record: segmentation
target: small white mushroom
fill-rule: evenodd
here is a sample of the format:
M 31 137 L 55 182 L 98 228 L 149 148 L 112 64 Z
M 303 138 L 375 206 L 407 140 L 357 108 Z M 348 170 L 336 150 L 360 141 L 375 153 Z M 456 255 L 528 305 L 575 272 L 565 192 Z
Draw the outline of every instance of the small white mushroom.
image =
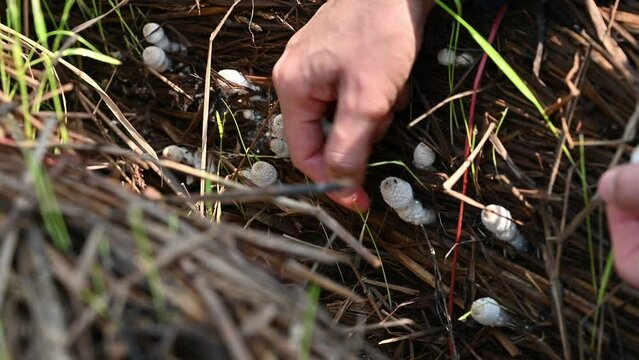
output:
M 193 166 L 195 168 L 200 168 L 201 152 L 200 150 L 195 151 L 176 145 L 169 145 L 163 149 L 162 155 L 166 158 L 173 161 L 182 163 Z
M 177 162 L 182 162 L 186 156 L 187 149 L 183 147 L 175 145 L 170 145 L 166 147 L 165 147 L 162 152 L 162 156 L 170 160 Z
M 272 118 L 269 124 L 270 133 L 273 138 L 284 139 L 285 139 L 284 126 L 284 120 L 282 114 L 278 114 Z
M 447 66 L 452 65 L 456 63 L 456 52 L 448 48 L 444 48 L 439 51 L 437 55 L 437 59 L 440 65 Z
M 435 152 L 427 145 L 421 141 L 414 149 L 413 158 L 413 163 L 416 168 L 422 170 L 433 170 L 433 164 L 436 158 Z
M 473 56 L 468 53 L 462 53 L 461 55 L 457 56 L 455 51 L 448 48 L 443 48 L 438 52 L 437 57 L 438 61 L 440 65 L 447 66 L 452 65 L 462 67 L 467 67 L 471 65 L 474 61 Z
M 481 220 L 485 227 L 494 234 L 497 239 L 507 242 L 514 247 L 517 251 L 524 252 L 527 250 L 528 245 L 526 240 L 517 228 L 516 224 L 511 219 L 511 213 L 505 208 L 499 205 L 491 204 L 484 209 L 481 214 Z
M 249 172 L 244 172 L 243 175 L 247 178 L 254 184 L 259 187 L 265 187 L 273 185 L 278 182 L 277 171 L 274 166 L 266 162 L 262 161 L 258 161 L 253 164 Z
M 143 28 L 143 34 L 146 41 L 168 52 L 178 52 L 186 50 L 185 46 L 179 43 L 171 41 L 166 34 L 163 28 L 159 24 L 155 23 L 147 23 Z
M 164 50 L 159 47 L 155 46 L 149 46 L 144 49 L 142 56 L 144 64 L 150 68 L 155 70 L 159 72 L 163 72 L 168 70 L 171 68 L 172 64 L 171 60 L 169 59 Z
M 409 223 L 416 225 L 426 225 L 434 222 L 436 218 L 434 210 L 424 208 L 418 200 L 414 199 L 413 190 L 409 183 L 401 179 L 394 177 L 389 177 L 382 181 L 380 188 L 381 193 L 384 200 L 391 208 L 393 208 L 401 219 Z
M 256 114 L 254 110 L 249 109 L 245 109 L 243 110 L 242 111 L 242 115 L 245 119 L 250 120 L 256 120 Z
M 457 56 L 455 62 L 456 66 L 463 67 L 467 67 L 471 65 L 472 65 L 475 60 L 473 56 L 468 53 L 462 53 L 461 55 Z
M 224 69 L 219 71 L 218 70 L 218 74 L 228 82 L 236 86 L 230 86 L 222 81 L 218 81 L 218 84 L 222 90 L 225 95 L 238 94 L 245 94 L 248 92 L 241 87 L 255 91 L 259 90 L 259 87 L 255 86 L 238 71 L 231 69 Z
M 284 120 L 282 114 L 278 114 L 272 118 L 269 123 L 270 135 L 272 138 L 269 143 L 269 147 L 271 151 L 281 158 L 290 158 L 290 155 L 287 143 L 286 144 L 284 129 Z
M 287 143 L 282 139 L 274 138 L 269 142 L 269 147 L 272 152 L 278 157 L 283 158 L 290 158 L 290 155 Z
M 639 164 L 639 144 L 633 151 L 631 155 L 631 157 L 630 162 L 634 164 Z
M 501 307 L 497 301 L 489 297 L 484 297 L 474 301 L 471 307 L 471 315 L 478 323 L 485 326 L 500 327 L 508 326 L 510 322 L 510 317 L 505 310 Z
M 257 103 L 267 103 L 269 102 L 268 98 L 258 94 L 257 95 L 253 95 L 248 99 L 252 102 Z

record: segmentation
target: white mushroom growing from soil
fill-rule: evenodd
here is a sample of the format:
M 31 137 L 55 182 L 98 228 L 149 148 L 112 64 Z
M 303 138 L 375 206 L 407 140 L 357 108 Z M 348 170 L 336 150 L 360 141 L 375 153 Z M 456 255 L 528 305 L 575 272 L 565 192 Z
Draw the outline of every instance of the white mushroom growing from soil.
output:
M 254 91 L 258 91 L 260 88 L 254 85 L 242 74 L 239 71 L 231 69 L 224 69 L 217 72 L 226 82 L 222 81 L 218 81 L 218 84 L 221 89 L 222 93 L 227 96 L 234 94 L 244 95 L 249 92 L 244 88 Z M 227 84 L 228 81 L 231 85 Z
M 282 115 L 279 114 L 272 118 L 269 124 L 269 131 L 272 138 L 269 143 L 269 147 L 272 152 L 278 157 L 283 158 L 290 158 L 290 155 L 287 143 L 286 143 L 284 131 L 284 120 Z
M 475 60 L 473 56 L 468 53 L 463 53 L 455 58 L 455 65 L 461 67 L 467 67 L 471 65 L 472 65 Z
M 510 317 L 507 312 L 503 309 L 497 301 L 489 297 L 484 297 L 474 301 L 471 307 L 471 315 L 475 321 L 484 326 L 500 327 L 504 327 L 509 325 L 511 321 Z
M 507 242 L 519 252 L 525 252 L 528 247 L 527 241 L 519 231 L 515 223 L 511 219 L 511 213 L 505 208 L 499 205 L 491 204 L 484 209 L 481 214 L 481 218 L 482 222 L 487 229 L 494 234 L 497 239 Z
M 270 150 L 278 157 L 281 158 L 290 158 L 290 155 L 287 143 L 282 139 L 276 138 L 274 138 L 270 140 L 269 145 Z
M 277 115 L 273 117 L 269 124 L 270 133 L 273 138 L 285 139 L 284 126 L 284 120 L 282 114 L 277 114 Z
M 429 146 L 422 142 L 421 142 L 414 148 L 413 159 L 413 163 L 416 168 L 422 170 L 433 170 L 433 164 L 436 158 L 436 154 Z
M 443 66 L 447 66 L 452 65 L 460 67 L 468 67 L 475 61 L 471 54 L 465 53 L 460 54 L 458 57 L 454 51 L 448 48 L 443 48 L 438 52 L 437 57 L 439 64 Z
M 176 145 L 169 145 L 163 149 L 162 156 L 170 160 L 190 165 L 196 168 L 199 168 L 199 166 L 201 155 L 201 151 L 195 151 Z
M 178 52 L 186 50 L 186 47 L 180 43 L 171 41 L 166 34 L 163 28 L 159 24 L 155 23 L 147 23 L 143 28 L 143 34 L 146 41 L 162 49 L 167 52 L 172 53 Z
M 200 168 L 201 152 L 200 150 L 194 151 L 187 148 L 176 145 L 169 145 L 163 149 L 162 154 L 163 157 L 169 160 L 186 164 L 198 169 Z M 191 175 L 186 176 L 186 181 L 187 185 L 191 185 L 194 181 L 194 179 Z
M 252 121 L 257 119 L 256 114 L 254 110 L 249 109 L 245 109 L 241 111 L 243 117 L 247 120 L 251 120 Z
M 252 166 L 250 170 L 241 171 L 241 175 L 250 180 L 254 184 L 259 187 L 265 187 L 274 185 L 278 183 L 278 178 L 277 171 L 274 166 L 266 162 L 262 161 L 256 161 Z
M 159 47 L 155 46 L 149 46 L 144 49 L 142 55 L 143 61 L 146 66 L 161 73 L 167 71 L 172 67 L 172 63 L 166 54 L 164 50 Z
M 425 225 L 433 223 L 437 217 L 433 210 L 424 208 L 420 202 L 415 199 L 411 185 L 407 182 L 396 177 L 389 177 L 382 181 L 380 188 L 381 193 L 384 200 L 391 208 L 393 208 L 401 219 L 411 224 L 418 225 Z

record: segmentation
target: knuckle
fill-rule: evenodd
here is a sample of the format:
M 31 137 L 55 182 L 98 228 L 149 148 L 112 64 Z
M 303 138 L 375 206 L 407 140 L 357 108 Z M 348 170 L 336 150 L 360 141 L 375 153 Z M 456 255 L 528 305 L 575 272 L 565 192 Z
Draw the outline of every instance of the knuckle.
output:
M 393 102 L 386 97 L 382 95 L 353 94 L 352 96 L 347 96 L 344 100 L 344 106 L 349 113 L 361 115 L 359 116 L 376 121 L 382 121 L 388 118 L 388 115 L 392 108 Z
M 275 86 L 277 87 L 282 85 L 289 79 L 286 79 L 286 70 L 285 72 L 286 64 L 286 58 L 282 57 L 275 65 L 272 72 L 272 80 Z

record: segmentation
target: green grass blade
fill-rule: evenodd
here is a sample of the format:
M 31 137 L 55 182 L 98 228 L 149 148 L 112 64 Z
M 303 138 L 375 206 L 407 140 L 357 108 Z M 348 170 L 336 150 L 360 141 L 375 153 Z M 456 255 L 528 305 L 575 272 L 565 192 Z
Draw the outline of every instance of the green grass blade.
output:
M 406 170 L 408 171 L 412 178 L 424 188 L 426 189 L 426 186 L 415 174 L 404 162 L 400 161 L 380 161 L 382 162 L 371 163 L 367 166 L 370 167 L 375 167 L 389 165 L 396 165 L 402 167 Z
M 589 204 L 590 195 L 588 189 L 585 154 L 584 139 L 583 134 L 579 134 L 579 152 L 580 156 L 579 163 L 579 175 L 581 182 L 584 207 L 587 208 Z M 587 239 L 590 262 L 591 282 L 595 295 L 597 292 L 597 284 L 596 279 L 597 279 L 595 258 L 591 220 L 590 215 L 587 215 L 586 220 Z
M 140 207 L 133 206 L 128 210 L 127 219 L 129 224 L 133 232 L 139 254 L 140 261 L 142 266 L 142 270 L 146 276 L 150 291 L 153 304 L 160 320 L 165 320 L 168 318 L 167 305 L 163 290 L 163 286 L 154 254 L 152 243 L 147 234 L 143 211 Z
M 42 8 L 40 0 L 31 0 L 31 10 L 33 18 L 34 26 L 36 34 L 39 40 L 38 42 L 42 44 L 43 46 L 48 47 L 47 40 L 47 31 L 45 17 Z
M 525 97 L 532 103 L 546 121 L 552 133 L 556 136 L 558 136 L 558 132 L 555 126 L 550 121 L 543 107 L 536 97 L 520 76 L 515 71 L 484 37 L 460 16 L 440 0 L 435 0 L 437 4 L 457 21 L 469 32 L 471 36 L 483 50 L 521 93 Z
M 304 314 L 304 328 L 300 350 L 299 359 L 304 360 L 310 359 L 312 346 L 313 332 L 315 325 L 315 321 L 318 308 L 320 294 L 321 290 L 319 286 L 313 283 L 309 285 L 307 293 L 307 302 Z
M 6 341 L 3 321 L 0 318 L 0 360 L 10 360 L 11 358 L 10 352 Z
M 17 31 L 17 32 L 21 32 L 21 12 L 19 2 L 15 0 L 7 0 L 7 25 Z
M 66 28 L 71 9 L 75 3 L 75 0 L 66 0 L 60 20 L 60 25 L 59 23 L 58 29 L 62 30 Z M 54 41 L 53 47 L 51 48 L 53 51 L 57 51 L 59 49 L 62 39 L 61 35 L 57 35 Z
M 61 57 L 74 56 L 81 56 L 90 58 L 107 64 L 114 65 L 121 65 L 121 61 L 109 56 L 88 49 L 82 48 L 71 48 L 64 50 L 60 53 Z
M 471 36 L 511 81 L 520 92 L 535 106 L 542 116 L 547 117 L 542 106 L 535 96 L 525 83 L 514 70 L 486 39 L 459 15 L 447 6 L 440 0 L 436 0 L 436 3 L 464 27 L 469 32 Z M 556 130 L 553 125 L 552 129 Z
M 56 247 L 65 252 L 69 250 L 71 245 L 70 236 L 66 224 L 59 208 L 52 184 L 46 173 L 41 165 L 35 161 L 32 154 L 28 153 L 24 157 L 32 177 L 34 184 L 36 196 L 38 200 L 38 204 L 46 232 L 50 235 Z
M 359 215 L 363 222 L 363 226 L 360 235 L 360 242 L 362 241 L 365 230 L 367 232 L 370 238 L 374 248 L 376 255 L 380 262 L 380 268 L 384 281 L 386 289 L 390 308 L 393 306 L 392 300 L 391 291 L 388 285 L 388 280 L 386 272 L 377 244 L 368 224 L 368 219 L 371 211 L 367 211 L 365 218 L 360 212 Z
M 515 87 L 519 90 L 522 95 L 532 103 L 544 120 L 552 134 L 556 137 L 559 137 L 560 133 L 551 121 L 540 102 L 524 81 L 506 61 L 485 38 L 460 16 L 440 0 L 434 0 L 439 6 L 456 20 L 469 32 L 471 36 L 488 56 L 507 77 Z M 567 147 L 563 144 L 562 150 L 571 164 L 575 163 Z

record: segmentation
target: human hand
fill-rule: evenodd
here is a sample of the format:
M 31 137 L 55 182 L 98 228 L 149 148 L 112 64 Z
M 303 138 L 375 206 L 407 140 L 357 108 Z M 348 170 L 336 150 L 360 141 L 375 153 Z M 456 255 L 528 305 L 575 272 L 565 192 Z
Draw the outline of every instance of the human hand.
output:
M 331 0 L 322 6 L 312 19 L 291 38 L 284 53 L 273 70 L 273 78 L 284 120 L 286 138 L 293 163 L 297 168 L 316 182 L 344 179 L 354 180 L 356 188 L 329 195 L 333 200 L 346 207 L 356 210 L 366 210 L 370 201 L 362 187 L 368 160 L 373 142 L 385 134 L 392 120 L 394 106 L 407 80 L 420 45 L 425 17 L 432 6 L 433 0 Z M 326 140 L 322 135 L 321 120 L 329 105 L 336 102 L 336 111 L 331 131 Z
M 633 286 L 639 288 L 639 164 L 627 164 L 611 169 L 602 176 L 599 183 L 599 192 L 607 205 L 608 224 L 615 258 L 615 262 L 619 276 Z

